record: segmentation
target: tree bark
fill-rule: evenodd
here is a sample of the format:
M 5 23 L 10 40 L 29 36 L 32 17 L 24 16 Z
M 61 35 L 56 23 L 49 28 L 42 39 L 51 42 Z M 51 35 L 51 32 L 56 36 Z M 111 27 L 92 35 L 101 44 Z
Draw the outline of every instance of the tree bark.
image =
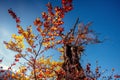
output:
M 82 47 L 80 50 L 79 46 L 74 46 L 70 45 L 66 44 L 68 45 L 64 45 L 64 53 L 63 58 L 64 56 L 64 62 L 62 66 L 63 70 L 66 72 L 65 77 L 64 75 L 65 80 L 84 80 L 85 76 L 84 71 L 79 61 L 80 59 L 80 54 L 82 53 L 83 49 Z

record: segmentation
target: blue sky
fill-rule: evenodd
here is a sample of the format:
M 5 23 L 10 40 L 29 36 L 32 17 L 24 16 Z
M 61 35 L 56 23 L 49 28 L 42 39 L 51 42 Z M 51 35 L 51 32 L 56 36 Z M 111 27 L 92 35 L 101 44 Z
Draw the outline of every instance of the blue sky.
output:
M 108 39 L 104 42 L 96 45 L 90 45 L 86 47 L 85 53 L 87 56 L 83 55 L 81 63 L 85 64 L 88 62 L 90 62 L 94 68 L 96 60 L 100 61 L 99 62 L 99 65 L 103 68 L 101 69 L 106 69 L 110 70 L 111 68 L 115 68 L 116 72 L 120 74 L 120 64 L 119 60 L 120 54 L 120 35 L 119 37 L 120 31 L 120 1 L 118 0 L 74 0 L 73 3 L 74 8 L 71 12 L 67 13 L 64 19 L 65 24 L 62 26 L 65 27 L 65 31 L 69 31 L 67 30 L 70 29 L 75 22 L 76 18 L 79 17 L 81 22 L 87 23 L 88 22 L 92 21 L 94 22 L 92 26 L 91 27 L 95 32 L 100 33 L 100 39 Z M 54 5 L 60 5 L 60 0 L 0 0 L 0 42 L 0 59 L 3 55 L 6 61 L 6 62 L 3 64 L 7 66 L 8 60 L 12 62 L 13 61 L 12 59 L 14 52 L 12 52 L 8 50 L 5 49 L 3 43 L 4 40 L 9 41 L 10 39 L 11 34 L 16 33 L 17 33 L 17 29 L 15 27 L 16 25 L 14 20 L 9 15 L 7 11 L 10 8 L 12 8 L 20 18 L 22 22 L 21 25 L 25 28 L 26 26 L 33 25 L 33 22 L 36 17 L 41 17 L 41 13 L 42 11 L 46 11 L 48 9 L 45 7 L 45 3 L 46 5 L 48 1 L 52 3 Z

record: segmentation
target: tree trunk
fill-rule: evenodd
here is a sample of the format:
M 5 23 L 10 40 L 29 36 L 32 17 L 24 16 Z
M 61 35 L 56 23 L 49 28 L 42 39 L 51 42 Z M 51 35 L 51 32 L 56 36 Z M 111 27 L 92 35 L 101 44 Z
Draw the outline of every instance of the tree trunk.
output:
M 84 80 L 85 76 L 84 71 L 79 61 L 80 59 L 80 55 L 83 51 L 83 48 L 81 48 L 78 46 L 67 45 L 69 44 L 65 45 L 64 46 L 64 53 L 63 58 L 64 56 L 64 62 L 62 66 L 63 70 L 66 72 L 65 77 L 64 75 L 65 80 Z

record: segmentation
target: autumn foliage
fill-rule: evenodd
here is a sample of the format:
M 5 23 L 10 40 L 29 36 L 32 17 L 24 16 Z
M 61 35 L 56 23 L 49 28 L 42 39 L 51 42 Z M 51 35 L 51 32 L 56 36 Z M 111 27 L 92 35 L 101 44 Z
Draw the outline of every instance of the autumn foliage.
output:
M 65 15 L 66 14 L 73 9 L 72 0 L 62 0 L 62 4 L 61 7 L 57 6 L 53 7 L 51 3 L 46 4 L 47 8 L 47 12 L 42 12 L 41 17 L 42 15 L 42 19 L 41 20 L 38 16 L 33 22 L 34 26 L 35 27 L 29 26 L 25 29 L 20 25 L 21 20 L 20 19 L 11 8 L 10 10 L 9 8 L 8 12 L 16 22 L 16 26 L 19 35 L 15 34 L 12 34 L 12 40 L 8 41 L 4 41 L 6 48 L 16 52 L 16 55 L 13 57 L 15 58 L 13 63 L 9 66 L 8 71 L 12 71 L 12 67 L 15 66 L 20 63 L 21 65 L 17 71 L 13 73 L 8 72 L 4 73 L 7 74 L 1 77 L 5 80 L 7 80 L 11 78 L 17 80 L 44 80 L 48 79 L 57 80 L 94 80 L 98 79 L 101 75 L 99 71 L 99 67 L 97 65 L 96 70 L 94 76 L 89 76 L 92 72 L 90 68 L 91 65 L 89 64 L 86 65 L 86 69 L 83 69 L 79 61 L 80 60 L 85 48 L 85 45 L 91 44 L 98 43 L 100 42 L 94 31 L 90 30 L 89 27 L 91 25 L 91 21 L 87 24 L 79 23 L 79 18 L 77 19 L 75 23 L 71 29 L 67 34 L 63 33 L 64 29 L 63 25 L 64 23 L 63 19 Z M 55 49 L 62 53 L 61 54 L 60 59 L 57 61 L 53 60 L 51 56 L 46 57 L 46 55 L 44 55 L 44 52 L 51 49 Z M 31 28 L 36 28 L 37 34 L 33 32 Z M 21 63 L 21 59 L 24 59 L 25 64 Z M 0 72 L 4 72 L 1 68 Z M 1 60 L 0 60 L 1 63 L 3 61 Z

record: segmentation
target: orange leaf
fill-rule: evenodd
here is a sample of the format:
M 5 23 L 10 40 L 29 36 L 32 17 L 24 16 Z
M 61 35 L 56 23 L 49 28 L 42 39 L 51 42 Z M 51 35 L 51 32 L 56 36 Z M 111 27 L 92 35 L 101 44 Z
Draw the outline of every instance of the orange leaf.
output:
M 32 52 L 32 49 L 31 48 L 27 48 L 28 53 L 29 52 Z

